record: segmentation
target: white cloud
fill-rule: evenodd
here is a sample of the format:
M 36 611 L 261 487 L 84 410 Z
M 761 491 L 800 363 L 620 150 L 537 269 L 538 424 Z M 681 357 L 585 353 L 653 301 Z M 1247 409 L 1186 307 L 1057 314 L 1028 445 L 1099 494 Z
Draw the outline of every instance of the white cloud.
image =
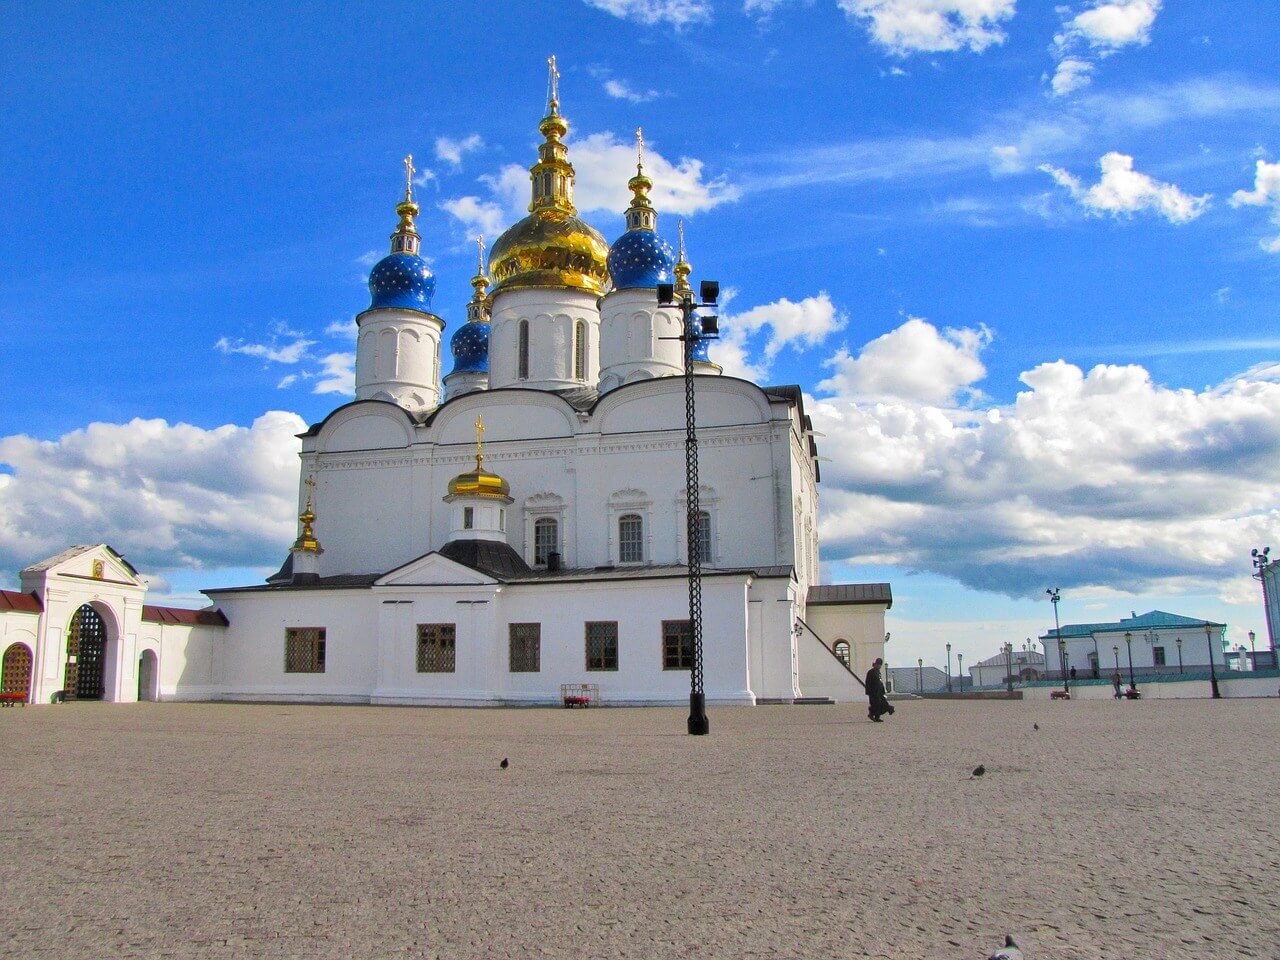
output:
M 1078 38 L 1093 48 L 1105 51 L 1113 51 L 1128 45 L 1144 45 L 1149 42 L 1151 29 L 1162 6 L 1162 0 L 1094 0 L 1093 4 L 1066 21 L 1064 36 L 1057 41 L 1062 44 L 1069 38 Z
M 271 410 L 246 427 L 227 425 L 208 430 L 187 424 L 138 419 L 122 424 L 94 423 L 53 440 L 38 440 L 21 434 L 0 438 L 0 459 L 14 471 L 0 487 L 0 569 L 12 571 L 75 543 L 109 542 L 144 571 L 189 567 L 261 566 L 279 564 L 294 533 L 298 439 L 306 425 L 296 414 Z
M 604 83 L 604 90 L 611 97 L 636 104 L 652 101 L 662 95 L 659 90 L 652 89 L 642 92 L 634 90 L 624 81 L 615 79 L 607 79 Z
M 472 195 L 444 201 L 440 206 L 462 223 L 469 236 L 482 235 L 489 237 L 495 237 L 512 222 L 512 215 L 501 205 Z
M 771 366 L 778 353 L 786 346 L 799 350 L 813 348 L 847 325 L 847 317 L 838 311 L 826 292 L 794 302 L 786 298 L 752 308 L 739 314 L 729 312 L 728 306 L 736 293 L 728 288 L 721 295 L 721 339 L 712 343 L 708 355 L 730 375 L 761 382 L 768 378 Z
M 384 257 L 385 253 L 376 249 L 371 249 L 357 257 L 354 262 L 368 269 Z
M 1261 159 L 1256 160 L 1254 190 L 1238 190 L 1232 196 L 1230 202 L 1233 207 L 1248 206 L 1270 206 L 1272 210 L 1272 222 L 1280 226 L 1280 163 L 1271 163 Z M 1261 240 L 1259 245 L 1269 253 L 1280 253 L 1280 236 Z
M 743 13 L 748 17 L 754 19 L 762 24 L 769 20 L 774 12 L 781 7 L 803 1 L 807 5 L 811 4 L 813 0 L 743 0 Z
M 335 352 L 320 358 L 322 369 L 317 375 L 318 381 L 312 392 L 318 394 L 336 393 L 353 396 L 355 392 L 354 371 L 356 356 L 355 352 Z
M 999 24 L 1015 15 L 1016 0 L 838 0 L 839 6 L 847 15 L 867 20 L 872 40 L 891 53 L 901 56 L 919 52 L 937 52 L 963 50 L 981 52 L 991 45 L 1003 43 L 1005 35 Z
M 1048 164 L 1042 164 L 1038 169 L 1048 174 L 1092 215 L 1130 216 L 1138 212 L 1151 211 L 1176 224 L 1184 224 L 1198 218 L 1207 207 L 1211 195 L 1196 196 L 1187 194 L 1172 184 L 1160 182 L 1145 174 L 1135 171 L 1133 157 L 1110 151 L 1099 160 L 1102 176 L 1098 183 L 1086 188 L 1079 179 L 1067 171 Z
M 712 8 L 709 0 L 584 0 L 588 6 L 604 11 L 620 18 L 633 20 L 648 25 L 666 23 L 678 28 L 698 23 L 709 22 L 712 17 Z
M 327 325 L 324 332 L 326 336 L 337 338 L 354 338 L 358 331 L 358 325 L 354 318 L 344 321 L 336 321 Z
M 288 374 L 280 379 L 280 380 L 277 384 L 277 389 L 285 389 L 294 384 L 300 377 L 296 374 Z
M 450 164 L 455 167 L 461 164 L 464 154 L 477 150 L 482 146 L 484 141 L 479 134 L 473 134 L 461 139 L 455 139 L 443 136 L 438 138 L 435 142 L 435 151 L 437 158 Z
M 1026 163 L 1018 146 L 1014 145 L 998 145 L 991 148 L 991 168 L 993 173 L 1000 174 L 1018 173 L 1026 169 Z
M 250 343 L 238 338 L 221 337 L 215 344 L 215 348 L 224 353 L 237 353 L 260 358 L 270 362 L 285 364 L 295 364 L 306 358 L 308 349 L 315 341 L 302 338 L 298 334 L 291 332 L 297 338 L 288 343 L 280 344 L 276 342 L 274 336 L 272 342 L 268 344 Z
M 865 345 L 855 358 L 843 347 L 824 364 L 834 370 L 832 376 L 818 384 L 817 391 L 859 398 L 889 398 L 937 404 L 945 403 L 964 393 L 973 394 L 973 385 L 987 374 L 979 354 L 992 342 L 992 333 L 987 327 L 940 330 L 923 318 L 909 317 L 905 323 Z
M 636 155 L 634 143 L 619 141 L 611 132 L 594 133 L 570 144 L 569 154 L 576 171 L 574 201 L 581 213 L 604 211 L 621 213 L 632 198 L 625 184 L 635 172 Z M 684 158 L 672 163 L 648 142 L 645 151 L 645 171 L 654 184 L 649 196 L 660 213 L 685 215 L 700 212 L 737 199 L 742 191 L 722 177 L 707 179 L 701 159 Z M 490 188 L 492 199 L 468 196 L 445 201 L 441 206 L 472 231 L 495 237 L 504 227 L 526 214 L 531 191 L 528 168 L 510 163 L 495 173 L 479 178 Z
M 1162 0 L 1092 0 L 1084 9 L 1069 6 L 1058 8 L 1063 17 L 1063 29 L 1054 39 L 1053 49 L 1059 61 L 1051 82 L 1053 96 L 1065 96 L 1088 85 L 1096 68 L 1094 60 L 1085 58 L 1105 58 L 1129 45 L 1147 45 L 1157 14 L 1161 11 Z
M 1051 80 L 1051 88 L 1055 96 L 1065 96 L 1089 85 L 1092 81 L 1092 76 L 1096 69 L 1094 63 L 1075 57 L 1066 57 L 1059 62 Z
M 1021 375 L 1025 388 L 1013 402 L 978 410 L 966 405 L 983 375 L 974 345 L 990 340 L 983 329 L 932 333 L 914 319 L 860 351 L 861 366 L 822 385 L 839 392 L 807 403 L 829 464 L 824 465 L 824 559 L 861 564 L 887 564 L 949 576 L 973 588 L 1034 597 L 1048 584 L 1145 592 L 1231 590 L 1246 566 L 1249 547 L 1280 536 L 1280 369 L 1258 369 L 1200 391 L 1158 386 L 1141 366 L 1098 365 L 1087 372 L 1061 361 L 1041 364 Z M 899 373 L 895 365 L 914 362 L 916 349 L 927 357 L 910 373 Z M 835 365 L 843 374 L 852 361 L 847 357 Z

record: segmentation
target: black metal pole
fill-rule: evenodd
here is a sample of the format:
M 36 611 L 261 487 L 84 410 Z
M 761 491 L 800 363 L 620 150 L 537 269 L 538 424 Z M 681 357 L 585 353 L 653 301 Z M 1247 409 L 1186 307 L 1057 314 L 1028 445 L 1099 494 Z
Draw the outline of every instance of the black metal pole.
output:
M 1179 673 L 1181 676 L 1184 672 L 1182 650 L 1182 640 L 1179 636 L 1176 640 L 1176 644 L 1179 662 Z
M 688 591 L 691 651 L 690 710 L 687 726 L 689 735 L 705 735 L 709 733 L 709 719 L 706 713 L 704 683 L 702 628 L 701 547 L 698 527 L 699 503 L 699 481 L 693 355 L 697 335 L 693 329 L 694 304 L 687 294 L 679 303 L 683 322 L 684 372 L 686 419 L 686 534 L 688 558 Z
M 1271 611 L 1271 604 L 1265 574 L 1271 563 L 1269 559 L 1270 547 L 1265 547 L 1261 550 L 1255 549 L 1251 552 L 1254 566 L 1256 571 L 1254 575 L 1262 587 L 1264 603 L 1264 613 L 1270 648 L 1274 654 L 1276 650 L 1276 640 Z
M 1214 652 L 1212 639 L 1211 626 L 1207 623 L 1205 626 L 1206 639 L 1208 644 L 1211 673 L 1211 697 L 1216 700 L 1221 698 L 1214 657 Z
M 1011 643 L 1008 643 L 1005 650 L 1006 654 L 1006 662 L 1007 682 L 1008 692 L 1012 695 L 1014 684 L 1012 670 L 1012 652 L 1013 648 Z
M 952 693 L 952 684 L 950 671 L 951 661 L 951 643 L 946 643 L 947 663 L 947 667 L 946 686 L 948 694 Z
M 1057 587 L 1046 591 L 1052 601 L 1055 618 L 1055 634 L 1057 639 L 1060 656 L 1060 666 L 1062 675 L 1064 692 L 1069 694 L 1069 686 L 1065 658 L 1065 643 L 1061 635 L 1058 605 L 1060 601 L 1060 591 Z
M 922 658 L 918 660 L 918 693 L 922 694 L 923 690 L 922 685 Z
M 1126 632 L 1124 636 L 1125 637 L 1128 656 L 1130 683 L 1131 688 L 1137 690 L 1132 657 L 1131 644 L 1131 636 L 1130 632 Z

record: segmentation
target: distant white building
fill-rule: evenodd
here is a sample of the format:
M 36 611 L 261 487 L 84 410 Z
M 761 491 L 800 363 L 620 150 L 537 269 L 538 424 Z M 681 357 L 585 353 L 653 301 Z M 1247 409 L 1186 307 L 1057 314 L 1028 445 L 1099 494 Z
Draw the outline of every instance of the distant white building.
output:
M 971 665 L 969 671 L 974 687 L 984 687 L 1005 684 L 1011 672 L 1015 682 L 1035 681 L 1043 678 L 1045 670 L 1045 657 L 1036 651 L 1024 650 L 1015 650 L 1010 655 L 1002 651 L 994 656 Z
M 1061 636 L 1067 674 L 1075 667 L 1078 677 L 1109 676 L 1117 668 L 1127 677 L 1131 653 L 1133 670 L 1144 673 L 1177 673 L 1181 671 L 1209 669 L 1210 655 L 1219 669 L 1228 668 L 1223 647 L 1227 625 L 1160 611 L 1151 611 L 1114 622 L 1061 625 Z M 1038 638 L 1044 647 L 1048 675 L 1059 679 L 1063 672 L 1057 630 L 1051 628 Z

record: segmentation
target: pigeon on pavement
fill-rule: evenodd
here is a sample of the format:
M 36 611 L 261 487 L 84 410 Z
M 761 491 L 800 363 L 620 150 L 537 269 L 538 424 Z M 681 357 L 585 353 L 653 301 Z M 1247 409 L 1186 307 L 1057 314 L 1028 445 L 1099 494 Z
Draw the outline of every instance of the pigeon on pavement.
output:
M 508 758 L 504 758 L 500 763 L 500 768 L 506 770 L 509 766 L 509 762 Z
M 982 777 L 986 771 L 984 765 L 980 765 L 974 769 L 972 773 L 972 777 L 978 778 Z
M 1016 943 L 1011 935 L 1006 935 L 1006 942 L 1005 947 L 992 954 L 989 960 L 1024 960 L 1024 955 Z

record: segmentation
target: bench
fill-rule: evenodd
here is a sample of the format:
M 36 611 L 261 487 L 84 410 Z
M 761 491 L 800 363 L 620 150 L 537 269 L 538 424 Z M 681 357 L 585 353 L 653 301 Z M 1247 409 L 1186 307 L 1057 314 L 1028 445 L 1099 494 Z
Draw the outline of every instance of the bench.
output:
M 598 706 L 600 702 L 599 695 L 599 688 L 597 684 L 574 683 L 561 684 L 561 699 L 565 708 L 586 708 L 594 705 Z
M 20 704 L 25 707 L 27 700 L 27 695 L 22 692 L 5 692 L 0 694 L 0 707 L 8 707 L 16 704 Z

